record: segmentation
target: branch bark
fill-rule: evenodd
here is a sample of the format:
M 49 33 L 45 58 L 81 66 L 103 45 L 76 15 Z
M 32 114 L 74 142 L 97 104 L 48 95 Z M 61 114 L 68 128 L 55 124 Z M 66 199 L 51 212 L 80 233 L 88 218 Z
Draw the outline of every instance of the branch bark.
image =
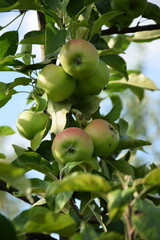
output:
M 160 24 L 152 24 L 148 25 L 140 26 L 130 27 L 119 29 L 117 27 L 113 27 L 108 29 L 102 30 L 101 35 L 102 36 L 107 35 L 118 34 L 133 33 L 143 31 L 157 30 L 160 29 Z
M 0 190 L 3 191 L 7 192 L 12 195 L 14 196 L 19 190 L 11 186 L 9 187 L 7 187 L 7 183 L 5 181 L 1 180 L 0 181 Z M 24 196 L 17 196 L 17 198 L 22 200 L 27 203 L 31 204 L 28 199 Z M 37 196 L 32 196 L 34 203 L 37 202 L 40 198 Z
M 25 234 L 26 236 L 25 240 L 36 240 L 34 239 L 39 240 L 58 240 L 54 238 L 47 234 L 39 233 L 27 233 Z

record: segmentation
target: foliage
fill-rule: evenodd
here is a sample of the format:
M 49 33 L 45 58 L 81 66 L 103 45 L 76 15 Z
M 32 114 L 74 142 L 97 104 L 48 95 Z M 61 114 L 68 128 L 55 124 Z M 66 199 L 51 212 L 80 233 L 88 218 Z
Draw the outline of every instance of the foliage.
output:
M 121 94 L 128 88 L 141 102 L 146 91 L 154 91 L 158 89 L 154 82 L 142 73 L 134 69 L 129 71 L 126 63 L 121 54 L 125 52 L 132 41 L 139 42 L 150 42 L 160 38 L 159 22 L 160 24 L 160 8 L 154 4 L 147 2 L 143 12 L 139 17 L 148 20 L 152 19 L 157 27 L 152 30 L 140 31 L 141 26 L 137 26 L 133 34 L 128 35 L 130 24 L 135 18 L 127 20 L 122 10 L 112 9 L 112 0 L 81 0 L 77 1 L 71 0 L 54 1 L 44 0 L 0 0 L 0 12 L 17 11 L 19 22 L 19 26 L 16 31 L 7 31 L 0 36 L 0 71 L 14 72 L 23 74 L 23 77 L 19 77 L 8 83 L 0 82 L 0 107 L 4 107 L 15 94 L 19 94 L 17 86 L 32 86 L 32 90 L 28 96 L 28 102 L 33 102 L 32 111 L 47 113 L 52 122 L 50 128 L 51 140 L 44 140 L 39 132 L 31 141 L 27 150 L 12 143 L 16 156 L 12 163 L 8 163 L 4 154 L 0 152 L 0 189 L 13 194 L 15 198 L 19 198 L 29 203 L 31 208 L 21 212 L 13 219 L 8 219 L 0 214 L 0 227 L 2 238 L 8 240 L 13 239 L 18 240 L 27 239 L 54 239 L 54 233 L 58 234 L 61 240 L 101 240 L 105 239 L 112 240 L 159 240 L 160 195 L 160 170 L 155 164 L 143 165 L 136 167 L 131 162 L 136 151 L 144 151 L 143 147 L 151 144 L 148 140 L 140 139 L 128 135 L 129 123 L 121 117 L 124 109 Z M 67 41 L 75 38 L 82 38 L 92 43 L 98 51 L 100 58 L 108 65 L 110 72 L 110 78 L 109 82 L 99 95 L 89 95 L 80 97 L 73 94 L 66 100 L 59 102 L 52 102 L 47 96 L 37 85 L 37 73 L 48 64 L 59 64 L 59 53 L 63 44 Z M 73 126 L 74 127 L 85 128 L 89 120 L 98 118 L 106 120 L 115 126 L 119 132 L 120 136 L 119 144 L 116 149 L 111 155 L 106 157 L 96 156 L 97 164 L 96 166 L 89 161 L 73 162 L 68 163 L 63 167 L 59 165 L 52 155 L 51 147 L 54 137 L 65 128 Z M 19 29 L 25 15 L 28 10 L 36 11 L 41 24 L 41 30 L 27 32 L 23 39 L 19 39 Z M 32 62 L 36 56 L 32 54 L 32 50 L 36 44 L 44 46 L 44 59 L 37 63 Z M 100 113 L 100 105 L 104 99 L 109 98 L 113 107 L 105 114 Z M 25 174 L 31 170 L 35 170 L 44 175 L 44 180 L 38 178 L 28 179 Z M 13 130 L 8 126 L 0 126 L 0 136 L 14 134 Z M 113 47 L 109 47 L 109 41 L 114 42 Z M 105 29 L 112 30 L 113 34 L 109 34 Z M 0 30 L 5 29 L 6 26 L 1 26 Z M 21 52 L 17 48 L 22 45 Z M 121 21 L 117 22 L 120 17 Z

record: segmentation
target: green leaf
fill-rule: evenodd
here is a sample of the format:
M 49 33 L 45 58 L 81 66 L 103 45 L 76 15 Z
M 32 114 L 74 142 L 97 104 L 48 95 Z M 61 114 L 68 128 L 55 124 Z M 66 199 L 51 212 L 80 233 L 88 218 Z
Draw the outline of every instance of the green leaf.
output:
M 137 139 L 131 138 L 129 137 L 125 139 L 120 139 L 118 147 L 116 149 L 117 151 L 127 149 L 133 149 L 138 148 L 144 146 L 150 145 L 152 144 L 148 141 Z
M 0 153 L 0 159 L 6 159 L 6 156 L 2 153 Z
M 123 108 L 121 99 L 120 99 L 119 95 L 113 95 L 110 97 L 113 105 L 112 109 L 110 111 L 105 117 L 106 120 L 113 122 L 118 119 L 119 119 L 119 118 L 121 114 L 122 108 Z
M 66 114 L 70 111 L 71 105 L 70 103 L 66 102 L 61 102 L 57 103 L 53 102 L 49 101 L 51 102 L 48 102 L 48 106 L 47 110 L 51 117 L 52 121 L 51 129 L 51 133 L 55 133 L 56 134 L 62 131 L 64 128 L 66 124 L 67 119 L 66 118 Z
M 124 79 L 111 81 L 108 84 L 108 89 L 112 89 L 114 91 L 119 91 L 119 88 L 121 91 L 121 87 L 123 91 L 124 90 L 128 88 L 131 88 L 132 91 L 132 87 L 134 87 L 149 90 L 158 90 L 158 89 L 154 82 L 150 79 L 144 75 L 142 74 L 131 73 L 129 76 L 129 80 L 127 81 Z
M 63 29 L 62 30 L 58 30 L 51 21 L 46 24 L 45 41 L 45 57 L 48 58 L 57 56 L 59 52 L 60 47 L 65 43 L 66 39 L 67 31 Z
M 4 180 L 5 181 L 12 186 L 16 187 L 17 188 L 21 191 L 31 200 L 30 195 L 31 189 L 29 180 L 25 178 L 24 171 L 23 169 L 18 168 L 14 167 L 10 164 L 6 162 L 2 161 L 0 161 L 0 179 Z
M 2 5 L 2 7 L 0 7 L 0 12 L 7 12 L 14 9 L 23 10 L 41 10 L 41 5 L 39 1 L 40 0 L 18 0 L 17 2 L 13 1 L 9 3 L 11 4 L 4 6 L 6 5 Z
M 21 51 L 22 55 L 23 54 L 22 58 L 25 64 L 28 65 L 31 63 L 32 54 L 31 56 L 32 50 L 32 45 L 30 44 L 22 44 Z
M 20 42 L 20 44 L 35 44 L 44 45 L 45 43 L 45 30 L 38 30 L 40 31 L 33 30 L 35 31 L 31 31 L 25 34 L 24 39 L 23 38 Z
M 15 133 L 15 132 L 11 127 L 7 126 L 0 126 L 0 136 L 11 135 Z
M 132 220 L 133 226 L 138 234 L 144 239 L 147 240 L 159 240 L 160 232 L 159 226 L 160 212 L 160 208 L 155 206 L 151 201 L 145 200 L 137 200 L 135 204 L 133 209 L 133 213 Z
M 101 98 L 95 95 L 91 95 L 93 96 L 87 96 L 79 101 L 75 104 L 74 108 L 79 110 L 83 114 L 84 118 L 88 119 L 88 120 L 90 119 L 92 114 L 93 114 L 99 109 L 99 105 L 102 100 Z
M 155 168 L 157 169 L 154 169 L 151 171 L 144 177 L 143 181 L 144 185 L 149 186 L 149 187 L 156 186 L 156 185 L 159 186 L 160 184 L 160 170 L 159 168 Z
M 48 205 L 50 209 L 54 211 L 55 213 L 59 213 L 64 208 L 66 204 L 70 199 L 71 198 L 73 193 L 72 191 L 66 192 L 62 192 L 57 194 L 53 194 L 52 191 L 52 190 L 49 185 L 49 187 L 47 189 L 45 197 Z
M 111 188 L 110 184 L 106 181 L 103 177 L 89 173 L 75 172 L 74 173 L 64 178 L 60 181 L 55 181 L 53 182 L 49 185 L 50 195 L 62 192 L 75 191 L 81 191 L 100 192 L 107 193 Z
M 43 157 L 49 161 L 53 162 L 54 159 L 51 151 L 52 141 L 53 140 L 46 140 L 42 141 L 40 145 L 36 151 L 38 153 L 42 156 L 40 157 Z
M 108 21 L 114 17 L 119 15 L 123 12 L 116 10 L 115 11 L 111 11 L 103 14 L 95 21 L 92 27 L 91 33 L 90 34 L 90 38 L 91 38 L 100 31 L 102 26 L 107 24 Z
M 36 96 L 38 95 L 34 96 L 33 97 L 36 102 L 35 112 L 36 110 L 36 112 L 40 111 L 38 112 L 43 112 L 46 108 L 47 106 L 48 98 L 46 93 L 45 93 L 41 96 Z
M 34 152 L 26 152 L 20 155 L 16 158 L 16 162 L 21 166 L 26 168 L 33 169 L 45 174 L 50 178 L 54 178 L 54 175 L 52 167 L 50 163 L 45 159 L 41 157 L 38 153 Z
M 18 31 L 9 31 L 11 32 L 6 32 L 2 35 L 0 37 L 0 59 L 1 59 L 9 55 L 14 55 L 16 53 L 18 45 Z
M 72 18 L 76 16 L 84 7 L 84 1 L 86 0 L 81 0 L 77 1 L 73 0 L 70 0 L 67 6 L 67 11 L 68 15 Z
M 121 57 L 117 55 L 113 54 L 109 54 L 105 56 L 102 56 L 101 59 L 108 65 L 117 71 L 124 77 L 125 77 L 126 80 L 128 80 L 128 76 L 126 64 L 125 60 Z M 110 82 L 112 83 L 113 81 L 108 82 L 111 83 Z M 110 84 L 109 85 L 108 89 L 109 87 L 110 89 Z
M 26 86 L 30 85 L 29 84 L 32 80 L 32 79 L 24 77 L 19 77 L 17 78 L 12 82 L 8 84 L 9 89 L 10 88 L 13 88 L 20 85 Z
M 97 237 L 97 235 L 94 229 L 94 227 L 88 224 L 85 224 L 84 228 L 83 226 L 83 231 L 80 233 L 76 233 L 73 237 L 72 236 L 70 240 L 98 240 Z
M 91 4 L 97 1 L 95 0 L 85 0 L 84 2 L 84 6 L 90 5 Z
M 130 41 L 139 42 L 149 42 L 160 38 L 160 30 L 152 30 L 148 31 L 146 31 L 136 32 L 133 36 L 133 37 L 129 38 L 132 40 Z
M 12 147 L 13 147 L 16 154 L 18 156 L 26 152 L 28 150 L 17 145 L 13 144 Z
M 105 232 L 101 234 L 97 237 L 93 240 L 124 240 L 124 236 L 119 233 L 111 231 L 107 231 L 109 232 Z
M 74 233 L 75 229 L 75 223 L 73 219 L 67 214 L 60 213 L 56 214 L 55 214 L 51 211 L 49 209 L 37 206 L 36 206 L 19 214 L 13 221 L 16 231 L 20 233 L 31 232 L 44 232 L 49 234 L 52 233 L 57 233 L 61 235 L 61 236 L 68 237 Z
M 108 204 L 109 214 L 110 220 L 116 220 L 122 216 L 125 210 L 125 208 L 131 199 L 133 195 L 134 190 L 133 188 L 129 188 L 124 190 L 118 189 L 113 191 L 107 194 Z
M 150 2 L 147 2 L 147 4 L 145 8 L 143 13 L 143 17 L 154 20 L 155 22 L 159 24 L 160 22 L 160 8 L 159 6 L 154 4 Z
M 9 240 L 13 239 L 11 240 L 17 240 L 16 233 L 14 228 L 12 224 L 6 217 L 1 214 L 0 215 L 0 229 L 1 239 Z
M 47 181 L 36 178 L 32 178 L 30 179 L 31 185 L 31 189 L 32 193 L 45 193 L 45 191 L 49 183 Z
M 134 177 L 134 172 L 133 168 L 127 161 L 123 160 L 105 160 L 105 161 L 117 170 L 122 173 L 126 175 L 130 175 L 130 176 Z

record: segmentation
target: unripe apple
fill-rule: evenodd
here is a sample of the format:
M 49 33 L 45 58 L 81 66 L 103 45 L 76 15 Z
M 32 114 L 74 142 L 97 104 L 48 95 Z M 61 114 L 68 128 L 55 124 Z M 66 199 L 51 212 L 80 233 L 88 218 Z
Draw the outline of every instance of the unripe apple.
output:
M 117 146 L 118 146 L 119 140 L 119 134 L 116 128 L 111 124 L 105 120 L 101 119 L 94 119 L 96 120 L 92 120 L 86 127 L 85 130 L 89 136 L 90 136 L 93 141 L 94 145 L 94 154 L 98 156 L 104 157 L 108 156 L 112 153 L 113 153 Z
M 64 165 L 69 162 L 77 162 L 90 159 L 92 155 L 93 151 L 93 143 L 89 135 L 82 129 L 75 127 L 69 127 L 58 133 L 55 137 L 52 144 L 52 152 L 55 159 L 62 165 Z
M 107 66 L 104 61 L 100 60 L 99 63 L 99 65 L 95 72 L 90 76 L 87 78 L 82 79 L 84 80 L 77 81 L 75 91 L 76 94 L 80 95 L 91 94 L 95 94 L 95 95 L 99 94 L 102 90 L 107 84 L 109 80 L 110 75 L 109 70 Z
M 93 74 L 96 69 L 97 69 L 99 61 L 99 57 L 98 52 L 94 45 L 88 41 L 81 39 L 73 39 L 69 41 L 61 48 L 60 55 L 60 62 L 65 72 L 74 77 L 77 79 L 83 79 Z
M 21 113 L 20 114 L 17 119 L 16 124 L 17 129 L 20 134 L 20 135 L 29 140 L 33 140 L 37 133 L 44 130 L 44 133 L 43 138 L 48 133 L 50 125 L 50 120 L 48 115 L 42 112 L 35 112 L 31 110 L 26 110 Z
M 75 88 L 75 79 L 73 78 L 65 72 L 61 66 L 59 66 L 52 64 L 48 64 L 39 72 L 37 80 L 38 87 L 44 90 L 47 94 L 49 98 L 53 101 L 57 102 L 62 101 L 66 99 L 71 96 Z
M 111 22 L 116 23 L 122 27 L 127 27 L 133 20 L 133 19 L 138 17 L 139 16 L 143 13 L 147 3 L 147 0 L 112 0 L 111 2 L 111 6 L 113 10 L 120 10 L 124 12 L 123 14 L 116 17 L 112 19 L 111 18 Z

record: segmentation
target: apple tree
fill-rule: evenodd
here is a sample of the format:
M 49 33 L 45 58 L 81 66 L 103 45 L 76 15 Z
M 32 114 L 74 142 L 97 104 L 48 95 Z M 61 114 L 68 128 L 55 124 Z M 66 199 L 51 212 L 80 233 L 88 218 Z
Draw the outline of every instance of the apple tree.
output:
M 0 72 L 15 72 L 20 76 L 6 84 L 1 77 L 0 86 L 0 107 L 7 108 L 7 103 L 13 99 L 15 95 L 19 94 L 18 87 L 32 86 L 26 101 L 26 107 L 17 117 L 14 130 L 28 141 L 28 147 L 24 148 L 13 143 L 13 147 L 16 155 L 12 162 L 7 161 L 7 155 L 0 152 L 0 189 L 31 205 L 27 210 L 23 210 L 12 219 L 0 213 L 0 236 L 6 240 L 53 240 L 57 239 L 64 240 L 159 240 L 160 232 L 159 224 L 160 214 L 160 168 L 155 164 L 134 166 L 133 162 L 137 152 L 145 150 L 145 146 L 152 145 L 150 141 L 130 136 L 128 132 L 130 123 L 122 116 L 126 99 L 122 99 L 122 93 L 128 89 L 134 94 L 141 105 L 146 91 L 157 91 L 158 88 L 154 82 L 137 69 L 129 69 L 123 55 L 132 42 L 151 42 L 160 37 L 160 10 L 159 6 L 146 0 L 28 0 L 0 0 L 0 13 L 17 11 L 17 16 L 7 26 L 15 20 L 19 19 L 19 25 L 16 31 L 5 31 L 0 37 Z M 30 10 L 36 12 L 40 30 L 29 31 L 19 40 L 19 33 L 21 24 Z M 41 45 L 42 60 L 34 62 L 35 56 L 32 51 L 36 45 Z M 0 126 L 0 136 L 10 135 L 14 133 L 10 126 Z M 43 174 L 43 180 L 36 176 L 27 179 L 26 173 L 32 170 Z M 102 111 L 102 102 L 106 104 L 105 111 Z M 1 30 L 5 30 L 6 26 L 0 26 Z M 109 101 L 112 107 L 106 107 Z

